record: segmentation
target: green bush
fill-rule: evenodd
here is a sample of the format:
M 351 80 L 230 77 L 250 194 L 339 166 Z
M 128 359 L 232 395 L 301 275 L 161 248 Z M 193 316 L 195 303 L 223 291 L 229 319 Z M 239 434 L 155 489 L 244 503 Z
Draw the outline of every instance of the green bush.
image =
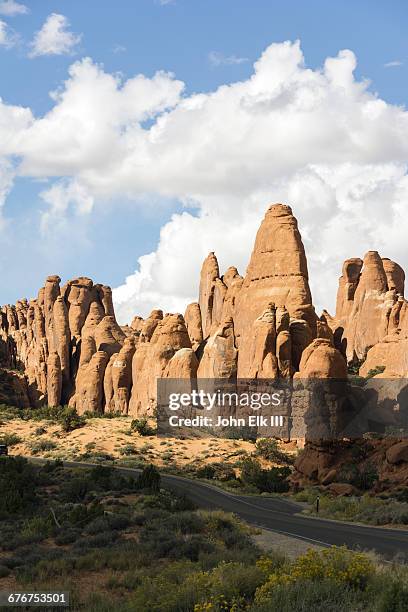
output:
M 214 478 L 215 474 L 215 469 L 211 464 L 207 464 L 196 471 L 196 476 L 199 478 L 206 479 L 210 480 Z
M 367 374 L 366 378 L 371 378 L 375 376 L 384 372 L 385 370 L 385 366 L 383 365 L 378 365 L 374 368 L 369 370 Z
M 139 452 L 133 444 L 126 444 L 120 448 L 119 451 L 122 456 L 131 456 L 139 454 Z
M 43 427 L 39 427 L 35 429 L 35 435 L 37 435 L 39 436 L 44 434 L 48 431 Z
M 408 586 L 407 581 L 402 579 L 400 580 L 394 578 L 386 581 L 382 590 L 381 591 L 377 604 L 377 612 L 406 612 L 408 609 Z
M 279 449 L 278 441 L 273 438 L 260 438 L 256 443 L 255 456 L 258 456 L 269 461 L 272 461 L 280 463 L 293 464 L 294 462 L 294 456 L 284 452 Z
M 140 489 L 149 489 L 154 492 L 160 490 L 160 474 L 157 469 L 152 463 L 143 469 L 137 481 L 137 487 Z
M 269 595 L 262 600 L 258 600 L 248 608 L 249 612 L 270 612 L 274 611 L 285 612 L 303 611 L 304 612 L 320 611 L 329 612 L 341 612 L 359 610 L 365 610 L 364 606 L 359 606 L 361 596 L 346 585 L 338 585 L 329 580 L 325 579 L 318 582 L 299 581 L 294 583 L 277 585 L 267 593 Z
M 0 462 L 0 517 L 5 517 L 23 512 L 34 505 L 37 500 L 36 492 L 37 476 L 35 470 L 25 459 L 18 457 L 1 457 Z
M 67 433 L 84 426 L 86 424 L 86 420 L 83 416 L 79 416 L 75 408 L 67 407 L 62 408 L 58 421 L 61 425 L 63 431 Z
M 141 418 L 143 419 L 133 419 L 130 427 L 132 431 L 136 431 L 140 436 L 151 436 L 155 435 L 156 431 L 152 428 L 150 427 L 146 418 Z
M 0 565 L 0 579 L 3 578 L 8 577 L 10 574 L 11 573 L 9 568 L 4 565 Z
M 357 463 L 352 463 L 344 464 L 339 475 L 339 481 L 351 484 L 357 488 L 363 490 L 369 490 L 379 478 L 378 472 L 376 466 L 370 462 L 360 465 Z M 358 461 L 357 457 L 355 461 Z
M 17 434 L 13 433 L 6 433 L 0 436 L 0 445 L 5 445 L 9 447 L 15 446 L 16 445 L 22 442 L 22 439 Z
M 38 541 L 43 539 L 51 535 L 54 531 L 55 525 L 51 516 L 36 516 L 26 520 L 23 524 L 21 531 L 21 536 L 26 539 L 32 541 Z
M 53 450 L 57 447 L 56 443 L 51 440 L 49 440 L 44 439 L 36 442 L 31 442 L 29 445 L 30 449 L 33 454 L 37 454 L 50 451 Z
M 91 489 L 91 483 L 88 477 L 79 476 L 70 480 L 64 485 L 62 493 L 64 500 L 68 502 L 78 503 L 84 500 Z
M 287 479 L 291 472 L 289 467 L 274 467 L 268 470 L 262 469 L 258 461 L 254 459 L 248 458 L 243 460 L 241 472 L 241 479 L 243 483 L 255 487 L 261 492 L 284 492 L 289 490 L 289 486 Z

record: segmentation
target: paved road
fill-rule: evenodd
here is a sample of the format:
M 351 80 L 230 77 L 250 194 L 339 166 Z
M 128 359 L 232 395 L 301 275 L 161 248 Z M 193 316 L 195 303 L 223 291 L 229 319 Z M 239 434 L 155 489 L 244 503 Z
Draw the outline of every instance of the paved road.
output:
M 162 474 L 162 485 L 191 499 L 197 506 L 212 509 L 220 509 L 234 513 L 250 524 L 283 534 L 326 546 L 333 545 L 345 545 L 352 549 L 373 550 L 388 559 L 408 560 L 408 530 L 388 529 L 365 526 L 322 519 L 312 518 L 300 515 L 301 508 L 299 504 L 282 499 L 254 496 L 242 496 L 231 494 L 211 485 L 177 476 Z M 140 470 L 120 467 L 114 467 L 124 474 L 137 476 Z M 68 461 L 63 463 L 67 467 L 92 467 L 92 464 Z

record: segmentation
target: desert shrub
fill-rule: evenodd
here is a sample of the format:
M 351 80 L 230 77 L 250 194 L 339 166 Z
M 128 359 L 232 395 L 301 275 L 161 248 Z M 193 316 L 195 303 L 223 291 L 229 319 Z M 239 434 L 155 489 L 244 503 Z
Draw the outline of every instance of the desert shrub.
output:
M 55 407 L 45 406 L 41 406 L 43 407 L 24 409 L 20 415 L 26 420 L 45 420 L 61 424 L 63 431 L 68 432 L 83 426 L 86 422 L 85 416 L 78 416 L 76 409 L 68 406 L 59 406 Z M 36 435 L 41 435 L 40 433 L 36 433 Z M 37 429 L 43 429 L 42 427 Z
M 257 592 L 257 596 L 254 603 L 247 609 L 251 612 L 270 612 L 274 611 L 285 612 L 292 612 L 296 610 L 300 610 L 304 612 L 324 610 L 326 612 L 345 612 L 345 610 L 363 610 L 364 606 L 360 607 L 357 605 L 361 596 L 346 585 L 338 585 L 328 579 L 317 581 L 299 581 L 292 583 L 275 585 L 269 589 L 262 592 L 262 586 Z
M 52 461 L 47 461 L 41 468 L 41 472 L 48 473 L 52 473 L 59 469 L 59 468 L 63 467 L 63 462 L 61 459 L 57 459 Z
M 360 468 L 357 458 L 355 463 L 344 464 L 339 474 L 339 481 L 351 484 L 359 489 L 364 490 L 370 489 L 379 478 L 378 472 L 376 466 L 370 462 L 364 463 Z
M 36 501 L 36 487 L 37 477 L 34 468 L 25 459 L 17 457 L 2 457 L 0 461 L 0 517 L 17 514 L 33 506 Z
M 188 511 L 180 511 L 172 514 L 166 520 L 166 525 L 169 529 L 183 534 L 200 533 L 205 532 L 206 524 L 205 517 L 199 513 Z
M 0 579 L 3 578 L 4 578 L 10 575 L 10 569 L 4 565 L 0 565 Z
M 214 478 L 220 481 L 228 481 L 235 480 L 236 476 L 235 472 L 233 468 L 229 463 L 222 462 L 212 463 L 212 465 L 215 471 Z
M 119 449 L 119 453 L 123 456 L 128 456 L 137 455 L 139 452 L 133 444 L 126 444 Z
M 61 425 L 62 430 L 65 432 L 70 432 L 74 430 L 84 426 L 87 420 L 82 416 L 78 415 L 76 409 L 71 407 L 66 406 L 62 410 L 58 419 L 58 421 Z
M 255 601 L 261 603 L 270 600 L 277 587 L 301 582 L 314 582 L 321 583 L 328 581 L 337 586 L 342 586 L 348 589 L 364 591 L 367 587 L 371 578 L 375 573 L 375 566 L 365 554 L 353 552 L 344 547 L 332 547 L 322 550 L 309 550 L 303 555 L 299 557 L 292 563 L 287 565 L 275 572 L 270 574 L 268 580 L 256 591 Z
M 45 438 L 44 440 L 40 440 L 36 442 L 31 442 L 29 445 L 30 449 L 33 454 L 38 454 L 43 452 L 47 452 L 53 450 L 57 447 L 56 443 L 51 440 L 46 440 Z
M 226 481 L 235 480 L 236 478 L 235 472 L 233 468 L 230 464 L 222 462 L 218 462 L 216 463 L 208 464 L 198 469 L 195 474 L 198 478 L 209 479 L 207 480 L 215 479 L 221 481 Z
M 231 601 L 235 598 L 243 597 L 246 601 L 253 597 L 257 588 L 264 582 L 264 577 L 263 573 L 257 566 L 253 566 L 242 563 L 231 563 L 222 563 L 217 567 L 213 569 L 211 573 L 212 585 L 212 591 L 215 596 L 223 596 L 227 601 Z
M 371 489 L 374 484 L 379 478 L 378 470 L 374 464 L 370 462 L 366 462 L 362 467 L 351 484 L 362 490 L 366 490 Z
M 395 494 L 395 499 L 401 502 L 408 502 L 408 488 L 406 487 L 402 488 L 404 489 L 398 490 Z
M 289 489 L 287 479 L 291 472 L 289 467 L 274 467 L 268 470 L 262 469 L 258 461 L 254 459 L 248 458 L 242 461 L 241 478 L 244 483 L 255 487 L 262 492 L 283 492 Z
M 75 548 L 79 549 L 94 548 L 101 548 L 110 546 L 117 540 L 118 536 L 117 532 L 113 531 L 105 531 L 94 535 L 82 537 L 75 541 Z
M 371 378 L 375 376 L 384 372 L 386 367 L 383 365 L 378 365 L 374 368 L 369 370 L 367 374 L 366 378 Z
M 84 500 L 91 489 L 91 484 L 89 479 L 80 475 L 79 477 L 73 478 L 65 483 L 62 490 L 62 496 L 64 501 L 76 503 L 81 502 Z
M 119 531 L 129 527 L 130 521 L 126 516 L 122 515 L 101 515 L 92 520 L 84 529 L 84 532 L 89 535 L 94 535 L 111 530 L 115 531 Z
M 83 527 L 87 524 L 92 521 L 96 518 L 104 514 L 104 510 L 102 505 L 99 502 L 95 501 L 89 505 L 81 504 L 77 504 L 68 512 L 64 518 L 64 524 L 66 523 L 74 527 L 79 526 Z
M 22 439 L 17 434 L 13 433 L 4 433 L 4 434 L 0 436 L 0 444 L 2 445 L 6 445 L 10 447 L 14 446 L 22 442 Z
M 66 545 L 74 543 L 80 536 L 80 530 L 76 529 L 66 529 L 55 536 L 54 540 L 57 545 Z
M 212 464 L 208 464 L 196 470 L 196 477 L 210 480 L 214 478 L 215 474 L 215 469 Z
M 139 419 L 133 419 L 130 427 L 132 431 L 136 431 L 140 436 L 151 436 L 156 434 L 155 430 L 149 426 L 148 422 L 146 418 L 143 418 Z
M 397 577 L 390 580 L 386 580 L 383 587 L 378 595 L 377 608 L 376 607 L 377 612 L 405 612 L 408 608 L 408 585 L 406 580 L 398 580 Z
M 117 470 L 107 466 L 99 465 L 90 470 L 88 474 L 88 478 L 90 482 L 90 489 L 97 491 L 121 491 L 134 489 L 136 485 L 134 478 L 130 476 L 126 477 Z
M 0 418 L 5 421 L 12 420 L 16 418 L 23 418 L 24 416 L 24 410 L 17 407 L 12 406 L 5 404 L 0 404 Z
M 26 520 L 23 524 L 21 531 L 22 538 L 30 542 L 39 541 L 51 535 L 54 531 L 54 524 L 50 516 L 36 516 Z
M 35 435 L 39 436 L 44 434 L 48 431 L 43 427 L 37 427 L 35 430 Z
M 354 358 L 352 362 L 348 364 L 348 374 L 353 375 L 358 375 L 361 367 L 365 361 L 365 359 L 360 359 Z
M 149 489 L 153 491 L 158 491 L 160 487 L 160 474 L 157 469 L 152 463 L 143 469 L 137 481 L 137 487 L 140 489 Z
M 395 501 L 385 501 L 381 502 L 380 499 L 378 505 L 371 504 L 365 507 L 363 506 L 356 515 L 354 520 L 361 522 L 364 522 L 376 525 L 397 524 L 408 524 L 408 503 L 403 503 Z
M 261 557 L 256 561 L 256 565 L 263 573 L 265 578 L 278 570 L 282 569 L 288 562 L 288 557 L 282 552 L 277 550 L 275 551 L 270 551 L 268 554 Z
M 271 438 L 262 438 L 257 440 L 254 455 L 260 457 L 269 461 L 273 461 L 281 463 L 292 464 L 294 463 L 294 457 L 291 455 L 279 449 L 278 440 Z

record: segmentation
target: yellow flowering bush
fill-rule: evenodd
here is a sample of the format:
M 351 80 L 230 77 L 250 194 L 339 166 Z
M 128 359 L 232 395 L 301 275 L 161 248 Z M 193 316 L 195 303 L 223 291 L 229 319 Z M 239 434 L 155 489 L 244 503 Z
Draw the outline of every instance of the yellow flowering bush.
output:
M 248 605 L 243 598 L 239 597 L 229 601 L 225 596 L 221 594 L 222 595 L 214 596 L 202 603 L 195 604 L 194 612 L 242 612 L 248 609 Z
M 292 563 L 274 571 L 269 576 L 267 582 L 257 589 L 255 597 L 256 602 L 265 601 L 275 587 L 299 581 L 309 581 L 330 580 L 338 584 L 345 584 L 355 589 L 365 590 L 369 579 L 375 572 L 375 567 L 369 558 L 364 554 L 350 551 L 345 547 L 333 547 L 319 551 L 310 549 Z M 266 569 L 269 565 L 266 557 L 257 562 L 261 563 L 262 569 Z
M 272 556 L 263 556 L 259 558 L 256 562 L 256 566 L 260 569 L 267 578 L 277 570 L 282 568 L 287 562 L 287 557 L 283 554 L 276 553 Z

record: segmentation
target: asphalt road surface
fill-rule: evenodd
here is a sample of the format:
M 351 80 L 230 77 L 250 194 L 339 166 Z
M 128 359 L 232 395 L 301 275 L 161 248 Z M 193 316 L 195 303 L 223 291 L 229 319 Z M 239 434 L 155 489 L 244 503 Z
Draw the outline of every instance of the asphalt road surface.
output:
M 242 496 L 229 493 L 209 484 L 173 475 L 161 474 L 162 486 L 189 498 L 199 507 L 211 509 L 221 509 L 235 514 L 250 524 L 269 530 L 324 546 L 337 545 L 345 545 L 350 548 L 369 551 L 373 550 L 385 558 L 408 562 L 408 530 L 381 528 L 307 517 L 300 514 L 302 508 L 299 504 L 278 498 L 259 496 Z M 141 470 L 113 466 L 123 474 L 137 476 Z M 64 467 L 94 467 L 94 464 L 66 461 Z

